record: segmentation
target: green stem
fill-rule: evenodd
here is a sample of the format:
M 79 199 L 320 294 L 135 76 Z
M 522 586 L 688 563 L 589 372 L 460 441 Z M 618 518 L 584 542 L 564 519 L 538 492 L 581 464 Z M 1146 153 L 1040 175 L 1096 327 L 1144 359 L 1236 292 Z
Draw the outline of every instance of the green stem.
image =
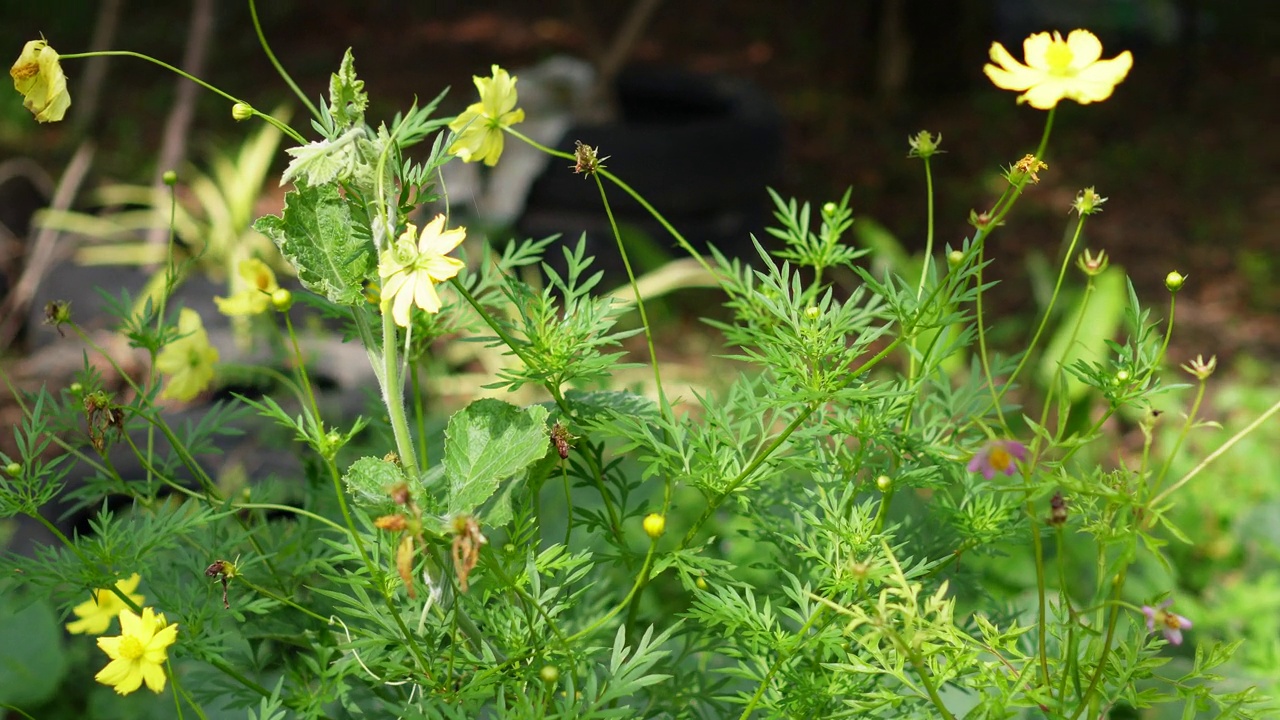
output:
M 403 467 L 411 480 L 416 481 L 420 475 L 413 438 L 409 430 L 404 403 L 404 388 L 399 376 L 398 332 L 392 313 L 382 313 L 382 391 L 384 403 L 388 410 L 390 424 Z
M 1020 372 L 1022 371 L 1046 328 L 1061 292 L 1067 271 L 1071 264 L 1071 259 L 1082 232 L 1085 216 L 1081 215 L 1078 219 L 1077 224 L 1068 248 L 1063 258 L 1051 297 L 1042 314 L 1040 322 L 1027 348 L 1023 353 L 1017 365 L 1006 381 L 1003 388 L 996 397 L 996 404 L 1009 391 Z M 1055 387 L 1057 376 L 1063 369 L 1060 363 L 1055 376 Z M 1092 277 L 1090 277 L 1090 286 L 1092 286 Z M 1048 404 L 1046 399 L 1046 409 Z
M 597 173 L 594 177 L 606 215 L 629 281 L 633 291 L 648 349 L 661 411 L 665 419 L 669 419 L 671 409 L 668 403 L 663 386 L 658 359 L 656 353 L 651 324 L 648 319 L 643 298 L 638 286 L 634 272 L 620 234 L 615 217 L 601 181 Z
M 269 60 L 278 73 L 314 118 L 320 119 L 321 115 L 280 63 L 269 46 L 261 26 L 257 12 L 255 0 L 249 0 L 249 7 L 254 28 L 260 44 Z M 300 137 L 298 142 L 303 142 Z
M 739 720 L 747 720 L 767 689 L 771 680 L 784 663 L 794 655 L 799 649 L 805 645 L 808 639 L 806 634 L 820 616 L 826 605 L 818 605 L 807 621 L 796 633 L 794 645 L 785 651 L 780 651 L 778 656 L 761 681 L 757 690 L 745 706 Z
M 84 58 L 99 56 L 121 56 L 137 58 L 155 64 L 191 81 L 212 92 L 234 103 L 240 103 L 250 107 L 251 105 L 192 75 L 174 66 L 141 53 L 130 51 L 96 51 L 90 52 L 60 55 L 60 60 Z M 287 124 L 271 116 L 255 111 L 253 112 L 301 144 L 305 144 L 305 139 Z
M 1161 501 L 1179 489 L 1197 475 L 1206 467 L 1237 443 L 1258 428 L 1273 415 L 1280 411 L 1280 401 L 1278 401 L 1252 422 L 1225 442 L 1216 450 L 1208 455 L 1189 472 L 1168 488 L 1157 495 L 1150 501 L 1149 506 L 1153 508 L 1157 507 Z
M 598 169 L 597 173 L 607 179 L 626 193 L 646 210 L 675 239 L 677 243 L 709 273 L 714 273 L 711 267 L 702 256 L 644 197 L 615 175 L 609 172 L 603 166 Z M 504 127 L 505 131 L 535 148 L 552 156 L 570 160 L 577 160 L 573 154 L 562 152 L 541 144 L 509 127 Z

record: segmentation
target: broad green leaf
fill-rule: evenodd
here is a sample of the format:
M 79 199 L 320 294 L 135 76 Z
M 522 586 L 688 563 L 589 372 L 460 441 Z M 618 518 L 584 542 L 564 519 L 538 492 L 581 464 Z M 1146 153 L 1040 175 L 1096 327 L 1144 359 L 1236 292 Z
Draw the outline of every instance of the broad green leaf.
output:
M 1106 341 L 1111 339 L 1119 327 L 1124 315 L 1127 298 L 1125 276 L 1122 269 L 1113 265 L 1094 279 L 1094 287 L 1091 296 L 1079 296 L 1073 304 L 1062 311 L 1060 323 L 1046 347 L 1038 368 L 1038 379 L 1042 387 L 1049 387 L 1060 365 L 1066 369 L 1080 360 L 1099 362 L 1105 359 L 1107 350 Z M 1079 400 L 1088 392 L 1089 387 L 1071 375 L 1068 380 L 1070 403 Z M 1087 301 L 1082 318 L 1080 304 Z
M 405 480 L 404 474 L 399 466 L 384 459 L 372 457 L 362 457 L 351 464 L 342 478 L 352 496 L 358 501 L 365 504 L 384 504 L 392 501 L 388 490 L 396 484 Z
M 45 602 L 34 602 L 19 610 L 14 601 L 18 599 L 11 596 L 0 607 L 0 654 L 0 706 L 33 708 L 46 702 L 56 693 L 67 671 L 68 660 L 63 645 L 63 635 L 52 610 Z
M 362 290 L 363 282 L 376 263 L 371 241 L 357 233 L 347 204 L 333 185 L 317 187 L 304 186 L 287 194 L 283 218 L 269 215 L 258 219 L 254 227 L 275 242 L 284 257 L 295 266 L 299 279 L 306 288 L 338 304 L 353 305 L 365 302 Z
M 523 409 L 496 399 L 481 399 L 451 416 L 446 432 L 444 463 L 449 486 L 448 512 L 452 514 L 471 513 L 494 494 L 502 481 L 522 471 L 551 450 L 546 424 L 548 413 L 545 407 L 533 406 Z

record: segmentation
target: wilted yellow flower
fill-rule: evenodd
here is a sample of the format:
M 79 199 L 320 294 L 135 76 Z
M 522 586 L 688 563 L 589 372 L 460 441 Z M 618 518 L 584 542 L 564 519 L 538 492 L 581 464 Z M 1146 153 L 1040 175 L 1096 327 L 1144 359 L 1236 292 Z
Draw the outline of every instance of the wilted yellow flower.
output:
M 43 40 L 27 41 L 18 59 L 11 68 L 10 72 L 15 88 L 24 98 L 24 105 L 40 123 L 61 121 L 71 103 L 64 74 L 60 66 L 58 53 Z
M 185 401 L 192 399 L 209 385 L 214 375 L 213 363 L 219 359 L 219 351 L 210 344 L 199 314 L 190 308 L 185 308 L 180 312 L 178 327 L 180 337 L 166 345 L 157 356 L 155 363 L 157 369 L 169 378 L 160 397 Z
M 381 307 L 384 313 L 390 306 L 396 325 L 408 328 L 410 321 L 410 306 L 415 305 L 429 313 L 437 313 L 442 305 L 433 284 L 443 282 L 455 276 L 464 266 L 463 262 L 445 255 L 457 247 L 465 237 L 465 228 L 460 227 L 444 231 L 445 215 L 438 215 L 417 235 L 417 227 L 411 223 L 393 245 L 382 253 L 379 264 L 379 273 L 381 280 Z
M 74 607 L 71 612 L 79 619 L 65 625 L 68 632 L 76 634 L 100 635 L 107 631 L 111 621 L 122 610 L 129 608 L 111 589 L 100 588 L 92 591 L 90 599 Z M 114 587 L 139 606 L 146 602 L 143 595 L 134 593 L 140 581 L 140 575 L 136 573 L 127 578 L 118 582 Z
M 229 298 L 213 297 L 214 301 L 221 313 L 230 316 L 245 316 L 261 314 L 272 307 L 272 293 L 279 289 L 276 278 L 271 268 L 257 258 L 246 258 L 239 263 L 238 274 L 244 283 L 234 283 L 242 287 Z
M 156 613 L 150 608 L 144 608 L 141 617 L 126 608 L 119 613 L 121 635 L 117 637 L 100 637 L 97 641 L 98 646 L 111 658 L 111 662 L 95 675 L 95 680 L 114 689 L 119 695 L 126 695 L 138 689 L 144 681 L 149 689 L 158 694 L 163 691 L 166 681 L 163 665 L 167 660 L 167 648 L 176 641 L 177 624 L 167 624 L 163 614 Z
M 504 140 L 503 129 L 524 120 L 524 111 L 515 107 L 518 98 L 515 87 L 517 78 L 509 74 L 497 65 L 493 65 L 491 78 L 474 76 L 473 80 L 480 95 L 480 101 L 471 105 L 448 126 L 458 135 L 448 150 L 466 162 L 482 161 L 488 166 L 494 166 L 502 153 Z
M 1018 103 L 1025 102 L 1038 109 L 1048 110 L 1065 97 L 1082 104 L 1105 100 L 1126 76 L 1132 65 L 1132 55 L 1126 50 L 1113 59 L 1101 60 L 1102 46 L 1097 37 L 1087 30 L 1076 29 L 1064 40 L 1058 32 L 1033 34 L 1024 41 L 1025 65 L 1015 60 L 1000 43 L 992 43 L 989 56 L 995 64 L 984 65 L 984 72 L 998 88 L 1025 93 L 1018 97 Z

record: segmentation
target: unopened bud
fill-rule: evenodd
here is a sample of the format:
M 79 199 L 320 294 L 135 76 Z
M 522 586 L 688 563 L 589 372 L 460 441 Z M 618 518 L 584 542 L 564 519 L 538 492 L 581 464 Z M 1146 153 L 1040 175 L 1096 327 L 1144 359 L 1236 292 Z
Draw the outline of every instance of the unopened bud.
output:
M 875 481 L 878 489 L 882 492 L 887 492 L 893 487 L 893 479 L 886 475 L 880 475 Z
M 242 102 L 238 102 L 233 105 L 231 113 L 234 120 L 238 122 L 250 119 L 254 116 L 255 112 L 252 106 Z
M 1171 293 L 1175 293 L 1179 291 L 1184 284 L 1186 277 L 1178 272 L 1176 271 L 1172 271 L 1165 277 L 1165 286 Z
M 659 538 L 665 531 L 665 517 L 657 513 L 651 513 L 643 519 L 643 527 L 645 532 L 650 538 L 655 539 Z
M 937 153 L 942 152 L 939 148 L 942 137 L 940 132 L 936 137 L 927 131 L 923 130 L 908 139 L 910 150 L 907 157 L 917 157 L 926 159 Z
M 271 293 L 270 299 L 273 307 L 278 311 L 283 312 L 288 310 L 292 304 L 292 296 L 291 291 L 283 288 L 278 288 Z

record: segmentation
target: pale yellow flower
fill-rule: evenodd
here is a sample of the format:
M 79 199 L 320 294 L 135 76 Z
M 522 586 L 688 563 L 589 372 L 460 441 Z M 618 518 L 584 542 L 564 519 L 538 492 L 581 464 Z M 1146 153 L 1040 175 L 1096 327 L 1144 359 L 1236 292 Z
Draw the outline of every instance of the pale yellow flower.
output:
M 210 344 L 199 314 L 190 308 L 184 308 L 179 315 L 178 329 L 180 337 L 166 345 L 156 357 L 155 367 L 168 378 L 160 397 L 185 401 L 192 399 L 209 385 L 214 375 L 213 363 L 219 359 L 219 351 Z
M 99 637 L 96 644 L 112 659 L 95 677 L 96 681 L 112 687 L 119 695 L 126 695 L 138 689 L 144 681 L 148 688 L 157 694 L 163 691 L 166 681 L 163 665 L 167 660 L 167 648 L 176 641 L 177 624 L 167 624 L 163 614 L 156 613 L 150 608 L 144 608 L 141 617 L 126 608 L 119 613 L 121 635 L 116 637 Z
M 518 98 L 515 87 L 517 79 L 496 65 L 492 65 L 492 78 L 472 77 L 480 96 L 480 101 L 471 105 L 448 126 L 458 135 L 448 150 L 466 162 L 483 162 L 488 166 L 494 166 L 502 153 L 504 140 L 503 129 L 524 120 L 524 111 L 515 107 Z
M 1097 37 L 1087 30 L 1076 29 L 1064 40 L 1058 32 L 1033 34 L 1023 42 L 1025 65 L 1015 60 L 1000 43 L 992 43 L 989 56 L 995 64 L 984 65 L 984 72 L 998 88 L 1024 93 L 1017 98 L 1019 103 L 1026 102 L 1038 109 L 1046 110 L 1054 107 L 1063 97 L 1085 104 L 1108 99 L 1116 85 L 1124 79 L 1132 66 L 1132 56 L 1128 50 L 1109 60 L 1101 60 L 1102 46 Z
M 65 625 L 69 633 L 78 634 L 100 635 L 107 631 L 111 621 L 120 611 L 129 608 L 111 589 L 100 588 L 92 591 L 90 599 L 74 607 L 71 611 L 78 619 Z M 135 573 L 128 578 L 116 583 L 115 588 L 139 606 L 146 602 L 143 595 L 134 593 L 140 581 L 140 575 Z
M 43 40 L 27 41 L 18 59 L 11 68 L 10 72 L 15 88 L 24 98 L 24 105 L 40 123 L 61 121 L 71 103 L 64 74 L 60 66 L 58 53 Z
M 445 255 L 457 247 L 465 237 L 465 228 L 460 227 L 444 231 L 445 215 L 438 215 L 423 228 L 420 237 L 412 222 L 393 245 L 382 253 L 379 264 L 381 307 L 384 314 L 390 306 L 396 325 L 408 328 L 410 321 L 410 309 L 413 304 L 430 314 L 440 311 L 441 302 L 433 285 L 455 276 L 464 266 L 463 262 Z
M 239 263 L 238 274 L 243 282 L 239 284 L 241 288 L 229 298 L 213 297 L 214 301 L 221 313 L 230 316 L 247 316 L 261 314 L 272 307 L 272 293 L 279 289 L 275 275 L 271 268 L 257 258 L 246 258 Z

